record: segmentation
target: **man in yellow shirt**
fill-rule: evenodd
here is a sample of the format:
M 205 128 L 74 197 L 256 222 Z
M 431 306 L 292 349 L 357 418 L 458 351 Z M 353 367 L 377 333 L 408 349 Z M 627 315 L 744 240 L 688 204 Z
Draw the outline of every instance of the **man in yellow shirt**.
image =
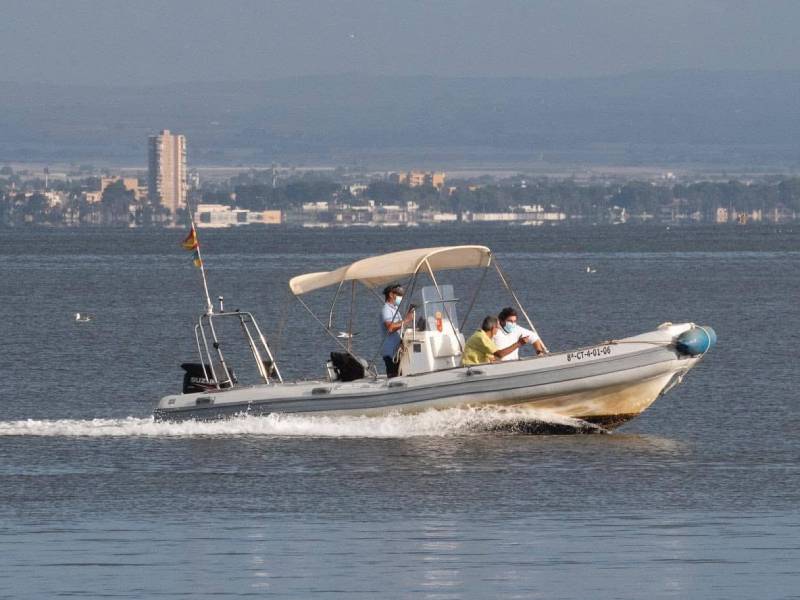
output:
M 498 349 L 492 339 L 497 332 L 499 327 L 499 323 L 497 317 L 487 315 L 484 319 L 480 330 L 476 331 L 467 341 L 465 345 L 462 357 L 462 366 L 466 366 L 496 361 L 525 345 L 528 341 L 528 337 L 520 337 L 514 344 L 502 349 Z

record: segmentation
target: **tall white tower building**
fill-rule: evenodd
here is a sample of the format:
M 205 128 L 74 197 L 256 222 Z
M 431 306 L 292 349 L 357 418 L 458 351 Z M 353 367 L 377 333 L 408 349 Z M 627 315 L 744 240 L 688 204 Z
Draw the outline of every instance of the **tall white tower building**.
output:
M 174 134 L 165 129 L 158 134 L 149 137 L 149 150 L 148 191 L 151 201 L 157 201 L 163 206 L 169 209 L 174 216 L 176 210 L 186 207 L 187 193 L 186 148 L 186 136 Z

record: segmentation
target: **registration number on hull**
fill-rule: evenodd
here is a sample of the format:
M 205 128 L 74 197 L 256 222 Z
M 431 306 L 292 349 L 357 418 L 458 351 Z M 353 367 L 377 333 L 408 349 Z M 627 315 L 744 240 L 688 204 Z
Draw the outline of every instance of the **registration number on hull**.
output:
M 605 345 L 579 350 L 567 353 L 566 355 L 567 361 L 578 360 L 578 361 L 593 358 L 597 358 L 607 356 L 612 353 L 612 347 L 609 345 Z

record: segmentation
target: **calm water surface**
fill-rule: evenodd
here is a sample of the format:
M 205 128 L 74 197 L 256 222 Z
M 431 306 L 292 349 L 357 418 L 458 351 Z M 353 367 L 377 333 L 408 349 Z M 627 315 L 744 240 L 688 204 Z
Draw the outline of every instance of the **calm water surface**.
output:
M 603 227 L 599 228 L 423 227 L 409 230 L 312 231 L 286 228 L 201 232 L 213 295 L 225 294 L 227 307 L 253 310 L 272 338 L 285 377 L 321 376 L 325 354 L 334 348 L 285 290 L 292 274 L 329 269 L 370 254 L 424 245 L 483 243 L 493 248 L 552 350 L 640 333 L 668 320 L 712 324 L 720 343 L 684 382 L 639 418 L 610 435 L 529 435 L 489 431 L 500 416 L 459 411 L 377 419 L 261 418 L 218 424 L 154 424 L 149 416 L 158 397 L 180 388 L 179 362 L 194 358 L 191 326 L 202 306 L 197 272 L 178 245 L 183 231 L 0 230 L 0 315 L 3 355 L 0 431 L 0 597 L 265 597 L 582 598 L 800 598 L 800 458 L 797 357 L 800 340 L 800 231 L 791 227 Z M 378 343 L 375 300 L 364 294 L 357 299 L 356 349 L 370 357 Z M 510 302 L 497 282 L 487 279 L 484 297 L 469 322 Z M 479 278 L 473 273 L 447 275 L 463 298 Z M 91 323 L 74 323 L 75 311 L 94 315 Z M 311 303 L 322 311 L 331 294 L 323 293 Z

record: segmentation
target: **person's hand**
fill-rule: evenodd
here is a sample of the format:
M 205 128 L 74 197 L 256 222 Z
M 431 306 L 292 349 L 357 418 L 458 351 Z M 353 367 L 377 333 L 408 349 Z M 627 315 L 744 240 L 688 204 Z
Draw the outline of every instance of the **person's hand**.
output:
M 529 337 L 525 336 L 521 336 L 518 340 L 518 342 L 521 346 L 527 344 L 529 340 Z

